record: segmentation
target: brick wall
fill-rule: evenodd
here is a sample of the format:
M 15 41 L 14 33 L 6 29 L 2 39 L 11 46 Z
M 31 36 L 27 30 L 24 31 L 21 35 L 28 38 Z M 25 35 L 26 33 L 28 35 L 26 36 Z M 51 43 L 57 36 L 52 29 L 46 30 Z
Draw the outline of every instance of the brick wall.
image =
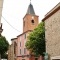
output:
M 25 32 L 29 30 L 32 30 L 37 27 L 38 23 L 38 16 L 34 15 L 35 16 L 28 14 L 23 18 L 23 32 Z M 34 23 L 32 23 L 32 19 L 34 20 Z M 35 17 L 33 18 L 31 17 Z M 25 26 L 24 27 L 24 25 L 25 25 Z

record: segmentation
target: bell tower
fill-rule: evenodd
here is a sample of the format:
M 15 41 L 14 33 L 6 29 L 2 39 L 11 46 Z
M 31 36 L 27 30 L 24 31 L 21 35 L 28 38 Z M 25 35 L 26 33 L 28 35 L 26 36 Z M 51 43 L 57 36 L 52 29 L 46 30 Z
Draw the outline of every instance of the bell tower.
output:
M 30 6 L 29 4 L 27 12 L 23 19 L 23 32 L 25 32 L 29 30 L 32 30 L 37 27 L 38 23 L 38 16 L 36 15 L 32 4 L 30 2 Z

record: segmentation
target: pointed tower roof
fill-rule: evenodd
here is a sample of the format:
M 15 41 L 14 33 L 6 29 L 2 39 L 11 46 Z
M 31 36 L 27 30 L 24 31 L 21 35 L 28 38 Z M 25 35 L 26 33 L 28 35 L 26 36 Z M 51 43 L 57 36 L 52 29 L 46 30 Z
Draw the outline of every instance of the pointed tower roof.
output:
M 34 9 L 32 4 L 30 2 L 29 8 L 28 6 L 27 14 L 35 15 Z

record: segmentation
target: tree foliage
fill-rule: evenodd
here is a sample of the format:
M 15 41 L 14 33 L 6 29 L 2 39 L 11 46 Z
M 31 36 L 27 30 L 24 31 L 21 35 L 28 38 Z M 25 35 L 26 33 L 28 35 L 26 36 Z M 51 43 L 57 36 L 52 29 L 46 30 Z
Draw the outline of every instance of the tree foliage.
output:
M 6 53 L 8 49 L 9 43 L 8 42 L 4 36 L 0 36 L 0 51 L 1 57 L 5 56 Z
M 28 37 L 28 39 L 26 43 L 26 48 L 36 55 L 43 55 L 43 52 L 45 52 L 45 33 L 44 22 L 41 22 L 38 26 L 38 27 L 33 30 L 33 33 L 32 31 Z
M 6 53 L 2 54 L 1 55 L 2 60 L 4 57 L 4 59 L 8 59 L 8 54 Z

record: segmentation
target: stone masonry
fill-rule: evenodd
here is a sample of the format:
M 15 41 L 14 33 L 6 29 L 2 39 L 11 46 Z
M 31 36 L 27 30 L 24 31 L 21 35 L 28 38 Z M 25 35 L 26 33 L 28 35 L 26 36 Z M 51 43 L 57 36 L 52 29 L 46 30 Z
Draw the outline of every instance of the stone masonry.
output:
M 43 20 L 44 22 L 45 20 L 45 33 L 46 47 L 46 51 L 48 54 L 50 58 L 48 59 L 51 60 L 51 57 L 58 56 L 60 56 L 60 3 L 54 7 L 45 17 Z

